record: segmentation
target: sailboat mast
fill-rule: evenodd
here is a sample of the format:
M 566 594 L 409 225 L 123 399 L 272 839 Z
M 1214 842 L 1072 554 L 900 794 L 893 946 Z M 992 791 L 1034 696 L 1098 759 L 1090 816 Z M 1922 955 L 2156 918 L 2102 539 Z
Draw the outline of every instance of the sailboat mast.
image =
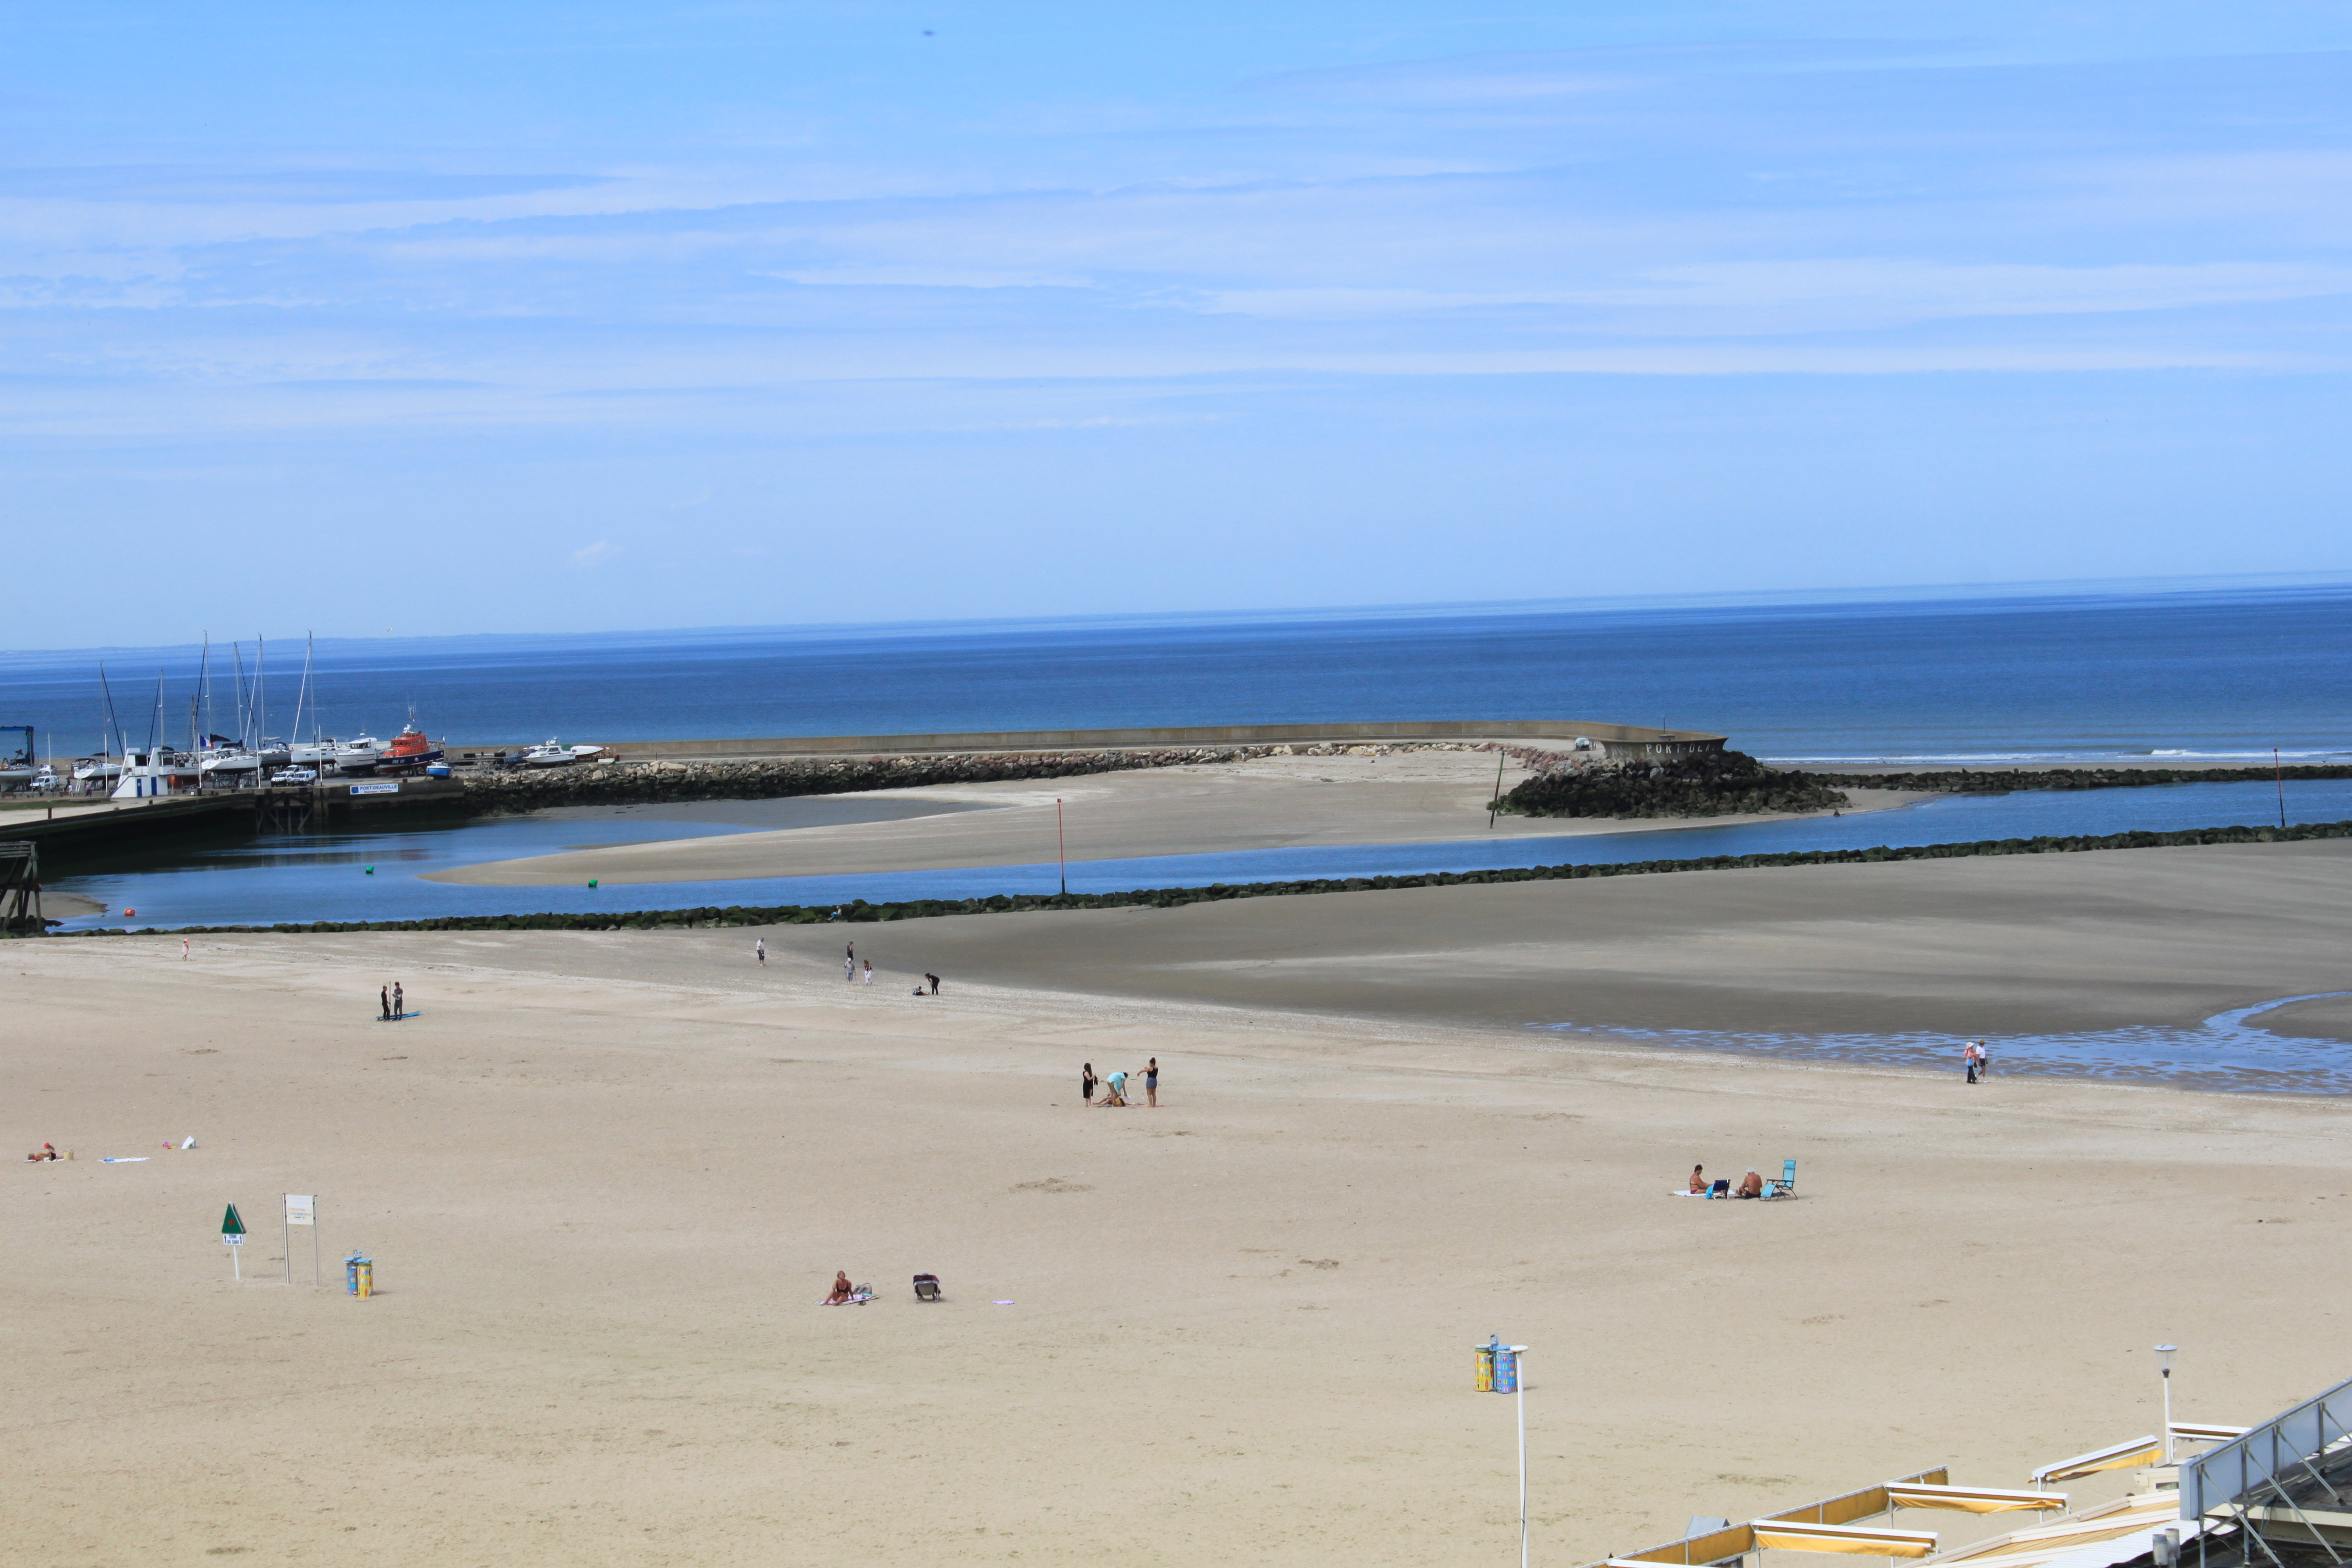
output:
M 162 735 L 164 673 L 159 668 L 158 685 L 151 721 L 150 735 L 147 750 L 147 761 L 151 773 L 153 768 L 156 749 Z
M 101 661 L 100 665 L 102 699 L 102 738 L 106 761 L 110 763 L 115 753 L 113 744 L 119 726 L 116 721 L 114 707 L 111 701 L 110 691 Z
M 298 689 L 297 709 L 289 731 L 289 736 L 291 743 L 299 743 L 300 725 L 304 703 L 308 697 L 310 672 L 309 658 L 306 650 L 306 661 Z M 289 763 L 291 759 L 289 749 Z
M 233 641 L 234 676 L 236 691 L 239 741 L 249 748 L 253 738 L 249 720 L 247 688 L 242 668 L 241 643 Z

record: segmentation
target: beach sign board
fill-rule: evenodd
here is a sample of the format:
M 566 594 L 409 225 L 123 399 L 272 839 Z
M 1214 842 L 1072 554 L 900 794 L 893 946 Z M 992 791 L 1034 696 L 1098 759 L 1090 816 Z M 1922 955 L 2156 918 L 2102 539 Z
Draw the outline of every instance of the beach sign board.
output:
M 286 1224 L 289 1226 L 314 1226 L 314 1196 L 303 1194 L 285 1194 Z
M 246 1227 L 233 1203 L 227 1205 L 221 1227 L 222 1241 L 230 1246 L 241 1246 L 246 1238 Z
M 401 792 L 399 781 L 383 781 L 364 784 L 355 784 L 348 786 L 351 795 L 396 795 Z

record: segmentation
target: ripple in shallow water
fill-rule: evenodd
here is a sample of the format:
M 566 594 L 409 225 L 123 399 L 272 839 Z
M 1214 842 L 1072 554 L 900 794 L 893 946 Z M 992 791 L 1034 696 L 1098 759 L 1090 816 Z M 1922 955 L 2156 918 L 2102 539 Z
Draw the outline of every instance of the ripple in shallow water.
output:
M 1994 1072 L 2084 1077 L 2249 1092 L 2352 1093 L 2352 1043 L 2281 1036 L 2254 1026 L 2253 1019 L 2292 1005 L 2352 994 L 2340 990 L 2277 998 L 2214 1015 L 2191 1029 L 2134 1025 L 2115 1029 L 1988 1037 Z M 1948 1070 L 1958 1075 L 1962 1035 L 1925 1033 L 1815 1034 L 1614 1027 L 1564 1021 L 1530 1027 L 1650 1045 Z

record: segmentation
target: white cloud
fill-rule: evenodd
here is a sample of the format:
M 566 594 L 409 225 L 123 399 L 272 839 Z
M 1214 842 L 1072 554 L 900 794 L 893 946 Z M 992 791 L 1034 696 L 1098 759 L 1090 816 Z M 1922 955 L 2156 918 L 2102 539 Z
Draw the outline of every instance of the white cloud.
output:
M 574 568 L 586 569 L 597 566 L 619 552 L 608 541 L 599 541 L 572 552 L 570 558 Z

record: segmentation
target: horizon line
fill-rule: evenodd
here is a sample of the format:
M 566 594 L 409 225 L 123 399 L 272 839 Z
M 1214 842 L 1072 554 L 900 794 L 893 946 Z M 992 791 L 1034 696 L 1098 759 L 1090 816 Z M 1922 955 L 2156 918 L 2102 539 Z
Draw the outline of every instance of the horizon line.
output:
M 1271 606 L 919 620 L 745 624 L 524 632 L 485 631 L 362 637 L 276 634 L 223 639 L 228 645 L 250 640 L 326 644 L 338 648 L 425 644 L 562 644 L 589 637 L 624 639 L 647 647 L 762 635 L 790 639 L 822 640 L 1073 630 L 1116 625 L 1140 628 L 1307 626 L 1355 620 L 1438 620 L 1580 611 L 1754 610 L 1890 606 L 1993 600 L 2122 599 L 2222 594 L 2275 594 L 2352 587 L 2352 572 L 2338 571 L 2056 579 L 1727 591 L 1691 594 L 1633 594 L 1557 598 L 1434 601 L 1367 605 Z M 39 649 L 0 649 L 0 666 L 83 657 L 174 656 L 200 651 L 202 641 L 155 645 L 112 645 Z

